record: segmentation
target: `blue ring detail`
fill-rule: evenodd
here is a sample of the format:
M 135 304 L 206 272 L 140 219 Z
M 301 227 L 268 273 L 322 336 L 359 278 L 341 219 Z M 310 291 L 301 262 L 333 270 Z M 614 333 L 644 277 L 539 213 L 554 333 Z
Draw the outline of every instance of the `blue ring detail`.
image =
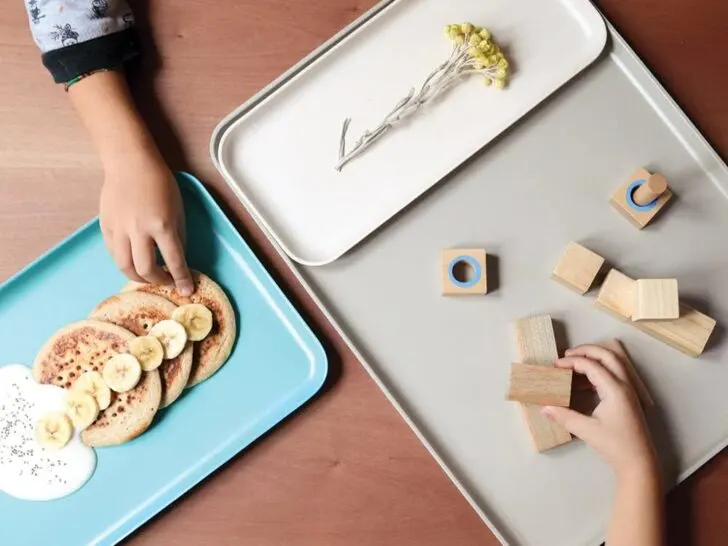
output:
M 639 205 L 634 201 L 633 196 L 634 191 L 647 181 L 644 179 L 639 179 L 630 184 L 626 191 L 626 201 L 631 208 L 638 211 L 643 212 L 649 211 L 654 209 L 657 205 L 659 197 L 648 204 L 643 206 Z
M 448 267 L 448 273 L 449 281 L 454 285 L 460 288 L 469 288 L 475 286 L 481 279 L 481 265 L 471 256 L 467 255 L 463 255 L 455 258 L 451 261 Z M 454 273 L 454 268 L 459 262 L 464 262 L 470 265 L 474 270 L 474 277 L 469 281 L 462 282 L 455 278 Z

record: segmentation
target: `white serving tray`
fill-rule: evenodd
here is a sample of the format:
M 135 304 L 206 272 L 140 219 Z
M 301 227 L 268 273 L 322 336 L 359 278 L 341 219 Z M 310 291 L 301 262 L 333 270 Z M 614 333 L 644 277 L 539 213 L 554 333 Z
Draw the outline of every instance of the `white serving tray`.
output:
M 331 263 L 369 235 L 590 64 L 602 52 L 606 37 L 605 22 L 587 0 L 394 0 L 285 82 L 277 92 L 236 112 L 236 121 L 226 127 L 220 139 L 219 166 L 246 205 L 291 258 L 307 266 Z M 472 77 L 389 133 L 338 173 L 335 169 L 342 121 L 351 116 L 350 142 L 364 130 L 373 128 L 412 87 L 419 86 L 431 71 L 450 55 L 451 45 L 441 30 L 445 24 L 468 21 L 489 28 L 508 55 L 514 70 L 508 90 L 501 92 L 484 86 L 480 77 Z
M 594 546 L 602 542 L 612 499 L 613 473 L 579 440 L 544 454 L 534 454 L 518 406 L 504 401 L 509 366 L 515 354 L 510 321 L 529 314 L 550 313 L 564 326 L 570 345 L 614 337 L 622 338 L 658 405 L 649 417 L 669 479 L 681 482 L 728 444 L 728 341 L 728 254 L 724 251 L 728 224 L 728 168 L 614 29 L 609 27 L 605 54 L 579 77 L 418 202 L 400 214 L 379 233 L 327 267 L 298 266 L 276 245 L 283 258 L 400 414 L 498 539 L 513 546 Z M 583 242 L 631 276 L 678 276 L 684 299 L 719 321 L 708 351 L 699 359 L 692 359 L 593 308 L 593 298 L 580 297 L 549 279 L 550 273 L 570 239 Z M 657 222 L 639 232 L 607 204 L 610 196 L 639 165 L 665 173 L 677 198 Z M 490 295 L 458 299 L 441 297 L 438 256 L 442 247 L 483 247 L 495 257 Z M 270 96 L 342 39 L 388 5 L 387 0 L 301 62 L 221 122 L 211 140 L 211 158 L 238 196 L 241 188 L 221 169 L 221 139 L 239 116 Z M 269 223 L 254 217 L 264 231 Z

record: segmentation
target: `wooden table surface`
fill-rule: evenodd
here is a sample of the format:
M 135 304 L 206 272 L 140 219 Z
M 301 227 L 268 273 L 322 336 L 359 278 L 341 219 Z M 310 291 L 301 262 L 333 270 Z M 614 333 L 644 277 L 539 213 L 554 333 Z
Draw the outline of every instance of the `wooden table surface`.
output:
M 220 119 L 292 64 L 375 3 L 371 0 L 242 0 L 219 2 L 196 0 L 158 0 L 133 4 L 148 51 L 141 74 L 133 81 L 136 95 L 172 167 L 190 170 L 211 186 L 239 228 L 271 268 L 323 338 L 332 357 L 332 374 L 323 394 L 135 534 L 128 542 L 136 546 L 219 544 L 274 545 L 496 545 L 497 541 L 466 503 L 296 283 L 213 168 L 207 152 L 211 132 Z M 32 41 L 21 0 L 3 0 L 0 29 L 0 281 L 16 271 L 95 215 L 102 172 L 90 143 L 62 90 L 51 83 Z M 723 0 L 600 0 L 601 7 L 723 156 L 728 158 L 728 3 Z M 669 495 L 668 513 L 672 545 L 724 545 L 728 534 L 728 456 L 723 453 Z

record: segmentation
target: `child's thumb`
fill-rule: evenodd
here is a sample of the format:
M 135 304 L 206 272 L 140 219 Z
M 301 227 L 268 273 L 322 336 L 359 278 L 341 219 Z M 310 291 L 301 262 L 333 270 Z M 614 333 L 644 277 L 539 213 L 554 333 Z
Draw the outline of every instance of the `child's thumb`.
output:
M 567 408 L 552 406 L 546 406 L 540 411 L 550 419 L 560 425 L 572 434 L 588 442 L 589 434 L 593 427 L 593 418 Z

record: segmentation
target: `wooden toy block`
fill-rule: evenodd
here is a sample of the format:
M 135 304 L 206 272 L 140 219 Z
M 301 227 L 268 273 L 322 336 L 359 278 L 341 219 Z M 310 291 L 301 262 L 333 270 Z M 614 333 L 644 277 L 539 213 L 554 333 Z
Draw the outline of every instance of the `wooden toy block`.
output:
M 644 332 L 689 356 L 696 357 L 700 356 L 704 351 L 716 325 L 716 320 L 681 302 L 679 313 L 679 318 L 672 320 L 650 321 L 639 321 L 631 323 L 636 327 Z
M 655 405 L 654 401 L 647 388 L 638 373 L 626 350 L 621 342 L 617 339 L 607 340 L 596 344 L 614 352 L 618 355 L 624 364 L 628 375 L 642 405 L 645 410 Z
M 552 278 L 567 287 L 582 295 L 589 290 L 602 267 L 604 263 L 604 258 L 583 246 L 575 242 L 570 242 L 552 274 Z
M 659 174 L 652 174 L 644 168 L 640 168 L 632 176 L 629 181 L 620 187 L 610 199 L 612 206 L 638 229 L 644 228 L 664 207 L 673 195 L 664 177 Z
M 679 318 L 679 302 L 678 283 L 677 279 L 637 279 L 635 286 L 635 302 L 632 317 L 632 321 L 649 320 L 673 320 Z
M 635 281 L 617 270 L 613 268 L 607 276 L 594 304 L 622 321 L 628 321 L 640 330 L 678 350 L 690 356 L 697 357 L 704 351 L 708 341 L 716 325 L 715 320 L 685 304 L 680 302 L 679 318 L 671 320 L 643 320 L 632 322 L 631 318 L 633 313 Z
M 519 364 L 512 364 L 508 396 L 508 400 L 532 404 L 568 407 L 571 399 L 572 371 L 543 365 Z
M 607 275 L 600 289 L 595 302 L 596 306 L 606 311 L 619 320 L 624 321 L 631 321 L 634 304 L 634 291 L 635 282 L 634 280 L 615 269 L 611 269 Z
M 518 358 L 521 363 L 545 366 L 553 366 L 558 354 L 551 316 L 543 315 L 520 319 L 515 322 L 514 327 Z M 529 404 L 521 404 L 522 411 L 530 431 L 535 448 L 539 453 L 571 441 L 572 437 L 568 431 L 542 414 L 540 406 Z
M 487 293 L 486 251 L 482 249 L 443 249 L 441 255 L 442 293 L 446 295 L 483 295 Z M 462 274 L 469 271 L 471 275 L 467 277 Z

